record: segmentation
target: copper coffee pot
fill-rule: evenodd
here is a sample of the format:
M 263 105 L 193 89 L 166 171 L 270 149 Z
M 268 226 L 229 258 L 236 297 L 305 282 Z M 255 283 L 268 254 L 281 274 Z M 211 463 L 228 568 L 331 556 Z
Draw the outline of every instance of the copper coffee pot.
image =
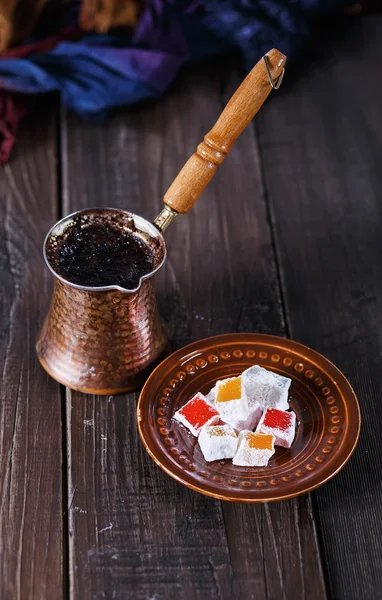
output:
M 273 88 L 278 90 L 283 76 L 286 57 L 276 49 L 272 49 L 255 66 L 234 94 L 213 127 L 184 166 L 164 196 L 164 208 L 152 224 L 138 215 L 117 209 L 99 208 L 79 211 L 62 219 L 48 233 L 44 243 L 44 259 L 55 277 L 54 291 L 50 309 L 37 339 L 37 355 L 44 369 L 60 383 L 81 392 L 99 394 L 116 394 L 139 388 L 153 365 L 165 351 L 168 341 L 157 310 L 153 275 L 164 263 L 166 256 L 166 244 L 162 233 L 178 214 L 188 212 L 211 179 L 238 137 L 253 118 Z M 105 224 L 109 222 L 123 232 L 132 228 L 151 247 L 154 257 L 154 266 L 151 272 L 141 278 L 135 289 L 125 289 L 117 285 L 94 287 L 78 285 L 64 279 L 56 266 L 56 250 L 63 233 L 73 225 Z

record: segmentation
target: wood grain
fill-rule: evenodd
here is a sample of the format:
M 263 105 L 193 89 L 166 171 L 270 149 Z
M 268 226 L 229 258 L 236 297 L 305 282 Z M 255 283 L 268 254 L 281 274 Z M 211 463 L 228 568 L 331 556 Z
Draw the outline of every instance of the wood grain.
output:
M 57 218 L 55 111 L 44 106 L 23 123 L 22 132 L 12 159 L 0 172 L 0 257 L 1 285 L 0 360 L 3 372 L 0 397 L 0 597 L 5 600 L 46 599 L 58 600 L 64 597 L 61 467 L 61 402 L 59 385 L 49 378 L 39 365 L 35 351 L 36 332 L 48 308 L 51 289 L 51 279 L 42 259 L 42 244 L 46 231 Z
M 382 86 L 380 77 L 375 76 L 382 70 L 382 18 L 378 16 L 357 21 L 341 32 L 341 44 L 337 43 L 339 32 L 327 31 L 325 52 L 312 51 L 309 65 L 301 65 L 293 86 L 283 88 L 283 96 L 265 107 L 258 120 L 266 184 L 271 206 L 283 283 L 283 290 L 292 337 L 317 349 L 335 362 L 349 378 L 360 400 L 363 422 L 359 446 L 350 462 L 338 476 L 314 494 L 319 516 L 320 538 L 323 544 L 330 594 L 337 600 L 367 600 L 379 596 L 382 584 L 380 565 L 382 530 L 382 488 L 380 484 L 379 438 L 382 425 L 382 414 L 380 410 L 382 354 L 382 291 L 380 241 L 382 226 L 381 204 L 382 178 L 380 161 L 382 138 Z
M 70 571 L 72 598 L 181 599 L 283 598 L 294 600 L 298 588 L 301 598 L 322 600 L 325 596 L 310 498 L 269 506 L 247 506 L 223 504 L 186 490 L 160 471 L 146 453 L 138 437 L 135 421 L 135 394 L 102 398 L 67 392 L 69 459 L 70 526 Z M 264 198 L 256 140 L 250 130 L 243 134 L 212 185 L 206 190 L 204 202 L 198 203 L 188 217 L 179 217 L 167 232 L 169 260 L 158 275 L 158 295 L 161 310 L 176 348 L 204 336 L 230 331 L 259 331 L 283 334 L 284 327 L 275 266 Z M 87 125 L 74 118 L 63 121 L 64 190 L 65 212 L 92 205 L 118 206 L 152 219 L 158 212 L 163 191 L 225 105 L 221 90 L 228 83 L 225 68 L 214 63 L 188 71 L 167 97 L 153 105 L 126 112 L 103 126 Z
M 263 58 L 261 58 L 239 86 L 225 107 L 212 128 L 204 137 L 204 141 L 198 144 L 197 149 L 187 161 L 170 186 L 164 196 L 164 203 L 181 214 L 187 213 L 192 207 L 214 175 L 218 166 L 222 163 L 229 152 L 233 144 L 252 120 L 271 92 L 272 88 Z M 286 63 L 286 57 L 276 49 L 270 49 L 266 56 L 269 70 L 273 80 L 277 84 Z

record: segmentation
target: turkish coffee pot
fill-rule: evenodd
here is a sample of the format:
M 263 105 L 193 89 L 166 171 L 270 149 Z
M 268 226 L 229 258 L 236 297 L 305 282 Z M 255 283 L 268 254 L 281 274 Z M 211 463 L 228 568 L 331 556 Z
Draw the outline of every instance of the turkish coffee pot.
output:
M 272 89 L 278 89 L 284 74 L 286 57 L 276 49 L 272 49 L 258 62 L 233 95 L 213 127 L 181 170 L 164 196 L 164 207 L 153 223 L 135 214 L 111 208 L 85 209 L 67 216 L 54 225 L 45 238 L 43 251 L 45 260 L 55 278 L 53 295 L 50 308 L 37 339 L 37 355 L 44 369 L 60 383 L 80 392 L 105 395 L 121 393 L 141 387 L 149 372 L 167 350 L 168 340 L 158 312 L 155 293 L 154 275 L 164 264 L 166 257 L 166 245 L 163 233 L 174 218 L 189 211 L 228 154 L 233 144 L 261 107 Z M 153 255 L 152 271 L 141 276 L 134 289 L 127 289 L 119 285 L 93 286 L 75 284 L 64 277 L 58 268 L 57 249 L 67 231 L 74 227 L 104 226 L 108 224 L 122 232 L 131 231 L 150 247 Z

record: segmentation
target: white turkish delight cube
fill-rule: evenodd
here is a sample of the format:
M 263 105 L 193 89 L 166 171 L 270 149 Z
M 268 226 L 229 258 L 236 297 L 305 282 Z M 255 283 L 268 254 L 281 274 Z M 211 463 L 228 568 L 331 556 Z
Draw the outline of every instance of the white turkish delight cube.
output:
M 199 441 L 200 448 L 205 459 L 208 462 L 225 459 L 229 459 L 233 458 L 236 452 L 238 438 L 234 429 L 228 424 L 217 425 L 206 425 L 201 429 L 198 441 Z
M 288 399 L 288 391 L 292 380 L 256 365 L 249 368 L 242 373 L 242 384 L 247 400 L 249 406 L 257 401 L 263 411 L 267 408 L 276 408 L 280 410 L 286 410 L 289 408 Z
M 239 431 L 246 429 L 251 430 L 256 427 L 262 414 L 262 411 L 258 403 L 254 403 L 251 407 L 247 407 L 241 400 L 230 400 L 232 401 L 218 402 L 215 405 L 219 412 L 221 419 Z

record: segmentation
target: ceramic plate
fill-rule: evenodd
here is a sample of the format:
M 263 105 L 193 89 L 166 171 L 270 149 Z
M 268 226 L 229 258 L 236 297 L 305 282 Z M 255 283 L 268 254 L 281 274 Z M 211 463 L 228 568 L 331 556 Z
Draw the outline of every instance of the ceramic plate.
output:
M 161 363 L 147 380 L 138 401 L 137 418 L 140 436 L 149 454 L 162 469 L 177 481 L 198 492 L 224 500 L 250 502 L 264 502 L 280 500 L 303 494 L 320 486 L 336 474 L 346 463 L 357 444 L 360 428 L 360 410 L 354 391 L 342 373 L 328 360 L 316 352 L 291 340 L 260 334 L 229 334 L 206 339 L 191 344 L 177 351 Z M 231 459 L 206 463 L 196 440 L 184 427 L 172 420 L 173 414 L 197 392 L 207 393 L 218 379 L 238 375 L 254 363 L 292 379 L 289 398 L 291 407 L 297 415 L 296 436 L 291 449 L 277 448 L 267 467 L 251 468 L 233 466 Z

